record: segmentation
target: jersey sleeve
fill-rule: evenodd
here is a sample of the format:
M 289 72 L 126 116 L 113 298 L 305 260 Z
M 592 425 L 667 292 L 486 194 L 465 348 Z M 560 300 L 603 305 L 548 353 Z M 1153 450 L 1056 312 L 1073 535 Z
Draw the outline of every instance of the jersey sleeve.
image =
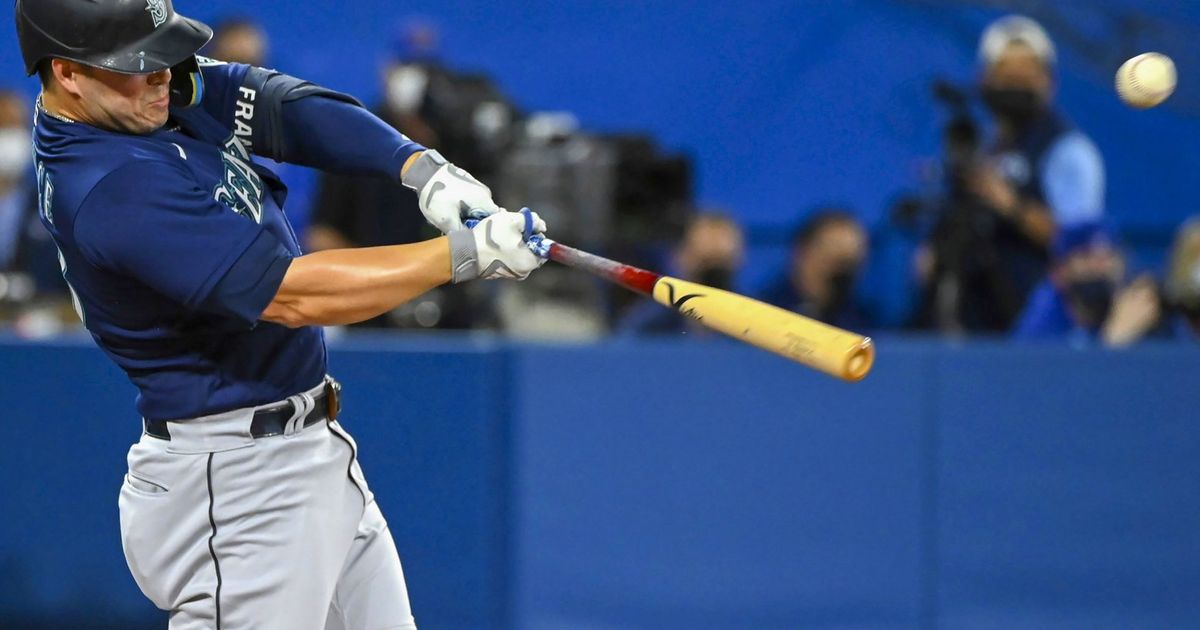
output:
M 228 316 L 251 328 L 276 294 L 292 258 L 282 243 L 252 219 L 229 209 L 216 201 L 183 169 L 165 162 L 141 161 L 114 170 L 95 186 L 81 206 L 74 223 L 74 239 L 83 257 L 96 267 L 137 280 L 189 310 Z
M 233 116 L 236 109 L 238 87 L 242 84 L 250 67 L 245 64 L 223 62 L 203 57 L 197 57 L 203 81 L 204 91 L 200 105 L 207 113 L 225 125 L 232 128 Z
M 247 65 L 199 58 L 206 91 L 200 104 L 208 114 L 233 131 L 249 153 L 281 161 L 347 174 L 380 176 L 398 179 L 401 167 L 409 156 L 425 148 L 409 139 L 367 110 L 352 97 L 276 71 Z

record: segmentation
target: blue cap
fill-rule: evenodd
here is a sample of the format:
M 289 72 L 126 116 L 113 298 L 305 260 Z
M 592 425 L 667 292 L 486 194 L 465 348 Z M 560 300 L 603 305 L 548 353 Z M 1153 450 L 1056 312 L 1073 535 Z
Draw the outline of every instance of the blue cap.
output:
M 1101 246 L 1116 247 L 1116 234 L 1106 223 L 1096 221 L 1080 223 L 1060 228 L 1053 242 L 1051 250 L 1053 260 L 1060 261 L 1073 253 Z
M 390 52 L 392 59 L 398 62 L 407 63 L 433 61 L 438 58 L 439 34 L 436 25 L 429 21 L 418 18 L 409 18 L 397 24 L 395 28 Z

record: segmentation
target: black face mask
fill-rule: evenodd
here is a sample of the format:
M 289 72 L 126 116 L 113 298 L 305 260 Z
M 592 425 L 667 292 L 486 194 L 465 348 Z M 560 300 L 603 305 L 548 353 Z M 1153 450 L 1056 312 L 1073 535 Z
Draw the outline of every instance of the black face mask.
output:
M 1116 288 L 1114 282 L 1106 278 L 1075 280 L 1067 285 L 1066 291 L 1083 318 L 1085 325 L 1094 327 L 1103 324 L 1108 315 L 1111 308 Z
M 825 310 L 832 312 L 836 312 L 847 306 L 851 301 L 858 270 L 853 265 L 841 269 L 832 274 L 827 281 L 829 301 Z
M 1023 88 L 983 88 L 982 93 L 983 99 L 987 107 L 996 116 L 1007 121 L 1019 129 L 1026 127 L 1039 117 L 1042 113 L 1044 106 L 1038 94 L 1032 90 Z
M 715 266 L 702 268 L 698 270 L 695 277 L 697 283 L 723 290 L 730 290 L 732 287 L 733 275 L 733 270 L 726 267 Z

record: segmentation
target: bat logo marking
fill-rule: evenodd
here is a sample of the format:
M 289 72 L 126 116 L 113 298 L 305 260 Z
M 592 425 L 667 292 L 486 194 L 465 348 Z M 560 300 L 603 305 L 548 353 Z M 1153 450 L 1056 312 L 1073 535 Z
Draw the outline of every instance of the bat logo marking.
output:
M 684 309 L 683 305 L 690 300 L 694 298 L 705 297 L 704 294 L 695 293 L 684 295 L 676 299 L 675 294 L 675 286 L 671 283 L 665 283 L 668 293 L 668 300 L 674 308 L 676 308 L 680 313 L 697 321 L 702 321 L 703 317 L 697 314 L 693 308 Z

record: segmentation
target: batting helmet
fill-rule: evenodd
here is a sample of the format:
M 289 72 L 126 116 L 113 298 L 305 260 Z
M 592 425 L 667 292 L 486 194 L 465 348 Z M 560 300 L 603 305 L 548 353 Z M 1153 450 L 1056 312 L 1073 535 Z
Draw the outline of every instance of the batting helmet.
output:
M 27 74 L 34 74 L 42 62 L 55 57 L 121 73 L 142 74 L 157 72 L 169 68 L 176 69 L 181 91 L 193 83 L 183 105 L 199 99 L 198 70 L 195 53 L 211 39 L 213 32 L 207 25 L 175 13 L 171 0 L 16 0 L 15 13 L 18 36 Z M 172 78 L 172 96 L 176 98 L 176 78 Z

